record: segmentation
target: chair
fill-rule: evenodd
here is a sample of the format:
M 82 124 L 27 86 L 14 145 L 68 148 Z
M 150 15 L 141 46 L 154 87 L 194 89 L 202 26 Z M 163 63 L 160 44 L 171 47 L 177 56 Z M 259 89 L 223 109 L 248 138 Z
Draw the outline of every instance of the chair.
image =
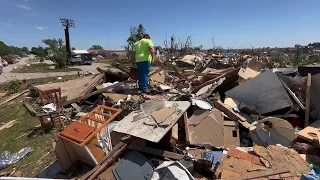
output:
M 63 111 L 62 101 L 61 92 L 61 88 L 56 88 L 58 89 L 53 89 L 42 91 L 39 90 L 39 94 L 41 101 L 42 105 L 44 106 L 44 105 L 52 103 L 56 105 L 56 111 L 48 113 L 42 114 L 41 113 L 40 119 L 42 131 L 44 132 L 44 124 L 48 124 L 49 123 L 44 121 L 44 117 L 45 117 L 49 116 L 51 120 L 52 125 L 54 128 L 54 118 L 58 118 L 59 121 L 62 125 L 64 129 L 65 127 L 64 120 L 59 116 L 63 115 L 66 116 Z

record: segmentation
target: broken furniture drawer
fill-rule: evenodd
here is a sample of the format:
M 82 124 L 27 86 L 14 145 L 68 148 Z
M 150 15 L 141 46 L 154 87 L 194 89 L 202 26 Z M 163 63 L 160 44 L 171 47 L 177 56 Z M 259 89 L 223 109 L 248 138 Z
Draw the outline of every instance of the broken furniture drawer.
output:
M 60 142 L 56 144 L 56 154 L 58 159 L 61 164 L 65 164 L 63 168 L 67 168 L 79 160 L 92 166 L 96 166 L 99 162 L 103 160 L 106 155 L 113 149 L 110 137 L 110 133 L 108 125 L 117 116 L 121 113 L 121 110 L 119 109 L 103 106 L 98 106 L 77 121 L 72 123 L 64 130 L 57 135 Z

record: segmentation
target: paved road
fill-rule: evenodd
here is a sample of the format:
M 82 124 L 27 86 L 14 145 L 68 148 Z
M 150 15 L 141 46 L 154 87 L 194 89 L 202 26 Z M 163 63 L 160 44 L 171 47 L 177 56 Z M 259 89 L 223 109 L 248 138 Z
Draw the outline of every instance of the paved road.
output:
M 16 79 L 20 80 L 25 79 L 32 79 L 50 77 L 55 77 L 69 75 L 73 75 L 78 73 L 77 71 L 65 72 L 60 72 L 40 73 L 13 73 L 11 72 L 14 67 L 20 67 L 27 64 L 30 57 L 25 57 L 27 58 L 21 58 L 21 59 L 18 63 L 14 64 L 11 64 L 6 67 L 3 68 L 3 72 L 0 76 L 0 83 Z M 93 63 L 92 65 L 80 66 L 74 66 L 82 70 L 82 72 L 89 71 L 96 73 L 99 72 L 95 69 L 98 67 L 104 68 L 107 64 L 101 63 Z

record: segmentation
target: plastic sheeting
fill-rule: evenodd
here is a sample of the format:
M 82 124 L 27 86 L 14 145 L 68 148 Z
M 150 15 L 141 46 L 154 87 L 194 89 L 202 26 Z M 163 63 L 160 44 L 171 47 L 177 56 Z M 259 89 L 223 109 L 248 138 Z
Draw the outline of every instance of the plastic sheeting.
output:
M 13 164 L 18 162 L 19 161 L 25 156 L 29 153 L 33 151 L 33 149 L 29 147 L 26 147 L 22 149 L 18 152 L 13 154 L 9 153 L 11 152 L 6 151 L 1 154 L 0 159 L 0 170 L 1 170 Z

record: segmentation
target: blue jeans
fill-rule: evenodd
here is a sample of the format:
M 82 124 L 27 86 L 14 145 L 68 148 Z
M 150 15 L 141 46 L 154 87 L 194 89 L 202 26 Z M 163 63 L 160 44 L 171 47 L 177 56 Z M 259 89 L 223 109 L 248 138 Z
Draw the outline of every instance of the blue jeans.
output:
M 139 90 L 143 93 L 147 92 L 148 90 L 148 80 L 150 69 L 150 62 L 148 61 L 144 61 L 142 62 L 137 62 L 136 64 L 138 69 L 139 75 Z

